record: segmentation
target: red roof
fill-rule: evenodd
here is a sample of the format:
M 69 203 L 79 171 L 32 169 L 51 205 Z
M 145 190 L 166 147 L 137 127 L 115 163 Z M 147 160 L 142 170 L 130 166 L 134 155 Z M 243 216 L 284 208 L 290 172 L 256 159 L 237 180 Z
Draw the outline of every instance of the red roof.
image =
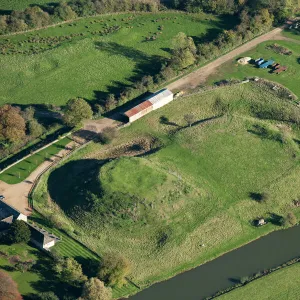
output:
M 138 105 L 126 112 L 125 111 L 125 115 L 129 117 L 129 118 L 143 111 L 152 106 L 152 104 L 149 100 L 145 101 Z

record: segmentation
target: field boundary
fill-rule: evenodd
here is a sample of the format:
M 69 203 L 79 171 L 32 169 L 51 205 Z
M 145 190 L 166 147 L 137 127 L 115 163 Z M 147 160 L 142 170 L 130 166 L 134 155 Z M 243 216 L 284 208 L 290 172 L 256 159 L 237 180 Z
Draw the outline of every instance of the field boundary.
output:
M 49 28 L 50 28 L 66 24 L 71 23 L 75 21 L 79 21 L 83 19 L 88 19 L 102 16 L 106 17 L 108 16 L 112 16 L 124 14 L 156 14 L 173 13 L 177 13 L 189 15 L 195 15 L 195 13 L 190 13 L 178 10 L 169 10 L 165 11 L 150 12 L 140 11 L 130 11 L 118 12 L 102 14 L 97 14 L 88 16 L 80 17 L 68 20 L 53 24 L 48 24 L 50 25 L 35 28 L 23 31 L 14 32 L 2 35 L 0 35 L 0 38 L 5 37 L 13 36 L 15 35 L 24 34 Z
M 23 159 L 18 160 L 12 164 L 1 170 L 0 173 L 1 174 L 10 168 L 24 160 L 34 155 L 47 148 L 56 143 L 64 138 L 65 138 L 72 134 L 72 132 L 70 132 L 60 138 L 55 140 L 48 144 L 29 154 L 22 158 Z

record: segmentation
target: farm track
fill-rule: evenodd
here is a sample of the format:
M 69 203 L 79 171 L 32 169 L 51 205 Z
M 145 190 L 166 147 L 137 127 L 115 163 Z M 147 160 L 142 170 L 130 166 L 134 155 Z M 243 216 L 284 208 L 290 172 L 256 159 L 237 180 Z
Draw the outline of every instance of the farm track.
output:
M 183 90 L 188 89 L 192 89 L 205 82 L 208 77 L 214 73 L 220 66 L 247 51 L 252 49 L 261 43 L 270 40 L 276 39 L 280 40 L 287 39 L 281 35 L 283 28 L 277 28 L 252 40 L 243 45 L 220 57 L 210 63 L 183 77 L 168 85 L 167 88 L 173 91 Z

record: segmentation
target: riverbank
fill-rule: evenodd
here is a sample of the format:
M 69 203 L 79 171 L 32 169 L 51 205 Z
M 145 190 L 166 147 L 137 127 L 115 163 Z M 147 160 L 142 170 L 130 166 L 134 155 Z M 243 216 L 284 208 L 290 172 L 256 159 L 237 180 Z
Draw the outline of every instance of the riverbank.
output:
M 129 298 L 131 300 L 146 300 L 155 299 L 159 300 L 168 299 L 178 300 L 187 299 L 191 300 L 208 299 L 212 299 L 212 295 L 216 295 L 220 290 L 224 290 L 234 289 L 242 279 L 265 271 L 278 269 L 280 265 L 284 266 L 287 261 L 291 261 L 300 255 L 300 242 L 299 238 L 300 230 L 300 225 L 295 227 L 283 230 L 276 231 L 237 249 L 227 253 L 215 259 L 196 268 L 181 274 L 164 282 L 160 282 L 141 292 Z M 230 292 L 226 299 L 243 299 L 241 298 L 230 298 Z

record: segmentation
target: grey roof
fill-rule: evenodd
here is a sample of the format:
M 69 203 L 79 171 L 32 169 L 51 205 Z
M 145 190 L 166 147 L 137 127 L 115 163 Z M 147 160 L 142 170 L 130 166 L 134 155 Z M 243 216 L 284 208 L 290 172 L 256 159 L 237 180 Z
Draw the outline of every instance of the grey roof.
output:
M 164 89 L 158 92 L 153 95 L 152 95 L 148 98 L 146 99 L 148 100 L 153 104 L 154 104 L 161 101 L 162 100 L 167 97 L 171 95 L 173 95 L 173 94 L 170 90 L 166 89 Z
M 22 212 L 20 212 L 6 203 L 0 200 L 0 221 L 4 221 L 4 219 L 6 219 L 12 216 L 14 217 L 12 218 L 18 218 L 21 213 Z
M 31 233 L 31 238 L 43 246 L 54 240 L 59 242 L 60 238 L 59 238 L 34 224 L 28 223 Z

